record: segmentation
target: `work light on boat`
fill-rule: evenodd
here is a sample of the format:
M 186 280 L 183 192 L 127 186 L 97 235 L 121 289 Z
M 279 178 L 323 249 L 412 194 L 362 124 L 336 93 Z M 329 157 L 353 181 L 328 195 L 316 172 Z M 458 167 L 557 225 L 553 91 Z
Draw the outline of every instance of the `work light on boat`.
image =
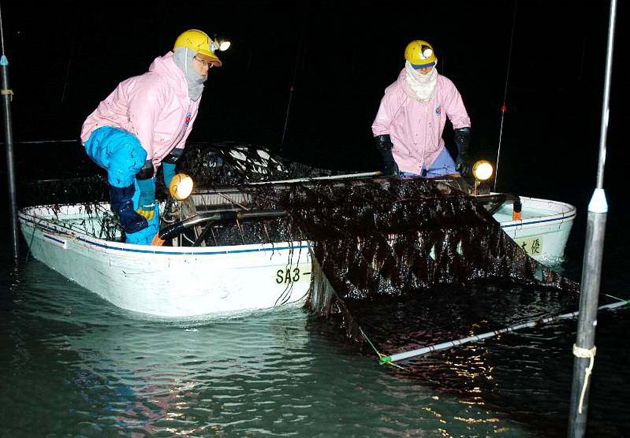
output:
M 480 160 L 474 164 L 472 172 L 476 180 L 483 181 L 488 180 L 492 176 L 493 172 L 493 167 L 491 163 L 485 160 Z
M 174 176 L 170 184 L 169 188 L 169 192 L 172 197 L 176 200 L 180 201 L 184 200 L 188 198 L 192 192 L 194 185 L 194 183 L 191 177 L 183 173 L 181 173 Z

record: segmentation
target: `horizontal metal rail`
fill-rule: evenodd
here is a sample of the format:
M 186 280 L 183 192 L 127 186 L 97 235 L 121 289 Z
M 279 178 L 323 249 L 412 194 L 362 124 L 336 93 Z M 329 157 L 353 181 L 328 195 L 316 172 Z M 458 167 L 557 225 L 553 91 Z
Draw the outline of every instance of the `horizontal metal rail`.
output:
M 203 212 L 189 218 L 168 226 L 160 231 L 159 236 L 161 240 L 166 240 L 175 237 L 191 227 L 209 222 L 232 221 L 241 220 L 264 219 L 271 219 L 285 216 L 286 212 L 279 210 L 236 211 L 225 210 L 216 212 L 218 211 Z

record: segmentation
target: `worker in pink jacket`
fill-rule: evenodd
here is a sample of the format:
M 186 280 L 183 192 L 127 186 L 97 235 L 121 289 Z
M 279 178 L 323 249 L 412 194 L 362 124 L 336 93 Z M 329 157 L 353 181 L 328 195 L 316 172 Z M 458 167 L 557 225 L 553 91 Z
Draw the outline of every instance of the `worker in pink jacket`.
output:
M 387 175 L 434 177 L 458 173 L 466 175 L 470 173 L 472 165 L 469 151 L 470 135 L 470 120 L 460 94 L 453 83 L 447 78 L 439 74 L 436 69 L 437 59 L 430 44 L 421 40 L 414 40 L 406 47 L 405 54 L 406 63 L 397 80 L 387 88 L 372 126 L 377 148 L 382 155 L 384 167 L 383 172 Z M 447 117 L 451 121 L 455 134 L 455 141 L 459 152 L 456 164 L 445 147 L 442 135 Z
M 175 163 L 182 153 L 198 112 L 201 97 L 209 69 L 223 65 L 214 52 L 216 48 L 215 43 L 205 33 L 198 30 L 188 30 L 177 38 L 173 51 L 155 59 L 146 73 L 125 80 L 89 115 L 82 126 L 81 139 L 90 158 L 107 171 L 110 188 L 111 208 L 118 216 L 125 231 L 127 243 L 150 245 L 159 228 L 159 210 L 156 201 L 156 171 L 162 165 L 164 180 L 167 187 L 175 174 Z

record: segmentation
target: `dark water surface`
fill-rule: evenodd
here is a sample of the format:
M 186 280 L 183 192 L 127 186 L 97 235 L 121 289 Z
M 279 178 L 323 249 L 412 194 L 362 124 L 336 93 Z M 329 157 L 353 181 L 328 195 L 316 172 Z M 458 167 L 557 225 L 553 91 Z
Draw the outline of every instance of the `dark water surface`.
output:
M 33 260 L 12 267 L 6 243 L 2 248 L 0 286 L 0 436 L 14 437 L 191 436 L 392 436 L 467 437 L 565 436 L 573 365 L 571 347 L 575 337 L 575 322 L 562 322 L 413 361 L 414 374 L 380 367 L 372 355 L 360 354 L 356 346 L 346 343 L 298 307 L 232 319 L 165 322 L 149 320 L 124 312 Z M 628 389 L 630 355 L 628 331 L 630 311 L 622 310 L 600 315 L 597 336 L 598 350 L 591 393 L 589 436 L 630 436 L 630 417 Z M 416 329 L 418 339 L 448 340 L 463 335 L 461 319 L 480 320 L 480 332 L 489 321 L 511 324 L 545 312 L 574 310 L 574 302 L 564 297 L 517 290 L 501 297 L 495 292 L 472 291 L 469 298 L 432 300 L 422 315 L 434 313 L 441 330 L 427 327 Z M 628 298 L 622 251 L 612 240 L 604 268 L 618 273 L 617 279 L 605 275 L 604 286 Z M 569 245 L 565 273 L 579 279 L 582 224 L 578 223 Z M 449 318 L 453 318 L 452 331 L 445 330 Z

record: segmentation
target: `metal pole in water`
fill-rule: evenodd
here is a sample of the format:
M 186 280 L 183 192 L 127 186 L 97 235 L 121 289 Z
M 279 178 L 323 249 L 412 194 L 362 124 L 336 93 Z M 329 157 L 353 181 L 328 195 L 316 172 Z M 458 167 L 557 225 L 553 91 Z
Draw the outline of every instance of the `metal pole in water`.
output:
M 501 118 L 497 153 L 494 176 L 493 191 L 496 191 L 498 174 L 499 172 L 501 148 L 504 124 L 505 116 L 507 109 L 506 102 L 507 104 L 507 96 L 511 63 L 514 40 L 517 12 L 517 0 L 514 1 L 510 43 L 507 66 L 506 73 L 506 77 L 504 90 L 503 103 L 501 107 Z
M 606 140 L 609 117 L 609 102 L 616 8 L 616 0 L 611 0 L 610 9 L 608 41 L 600 139 L 600 144 L 597 181 L 597 186 L 589 203 L 585 250 L 581 283 L 580 306 L 576 341 L 573 347 L 574 360 L 571 402 L 568 436 L 572 438 L 585 436 L 587 421 L 588 401 L 590 378 L 594 364 L 596 349 L 594 345 L 597 316 L 598 297 L 599 293 L 605 229 L 608 208 L 603 186 L 603 177 L 606 152 Z
M 10 205 L 12 239 L 14 260 L 17 260 L 19 256 L 19 241 L 17 215 L 17 203 L 15 178 L 14 155 L 11 109 L 11 101 L 13 93 L 9 87 L 8 72 L 8 60 L 5 54 L 4 43 L 4 36 L 1 9 L 0 11 L 0 37 L 2 45 L 2 54 L 0 59 L 1 81 L 2 88 L 1 92 L 3 103 L 3 114 L 7 167 L 8 185 Z
M 288 123 L 290 114 L 291 105 L 293 98 L 298 70 L 302 54 L 305 35 L 304 36 L 305 28 L 305 21 L 303 17 L 300 33 L 294 66 L 291 85 L 290 90 L 285 118 L 285 122 L 280 144 L 280 152 L 282 153 L 284 148 L 285 140 L 288 127 Z M 308 2 L 306 5 L 306 9 L 308 12 Z

